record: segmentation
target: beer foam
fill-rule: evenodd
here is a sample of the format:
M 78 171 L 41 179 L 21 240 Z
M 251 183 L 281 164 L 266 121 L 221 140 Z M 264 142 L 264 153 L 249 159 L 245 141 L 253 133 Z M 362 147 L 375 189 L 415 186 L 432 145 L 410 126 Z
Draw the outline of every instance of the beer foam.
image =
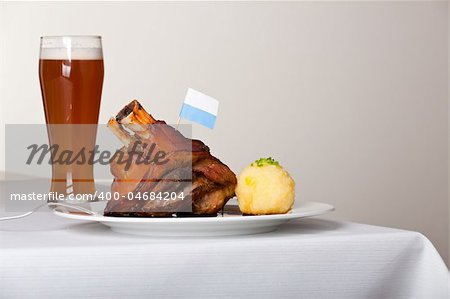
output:
M 41 48 L 40 59 L 55 60 L 94 60 L 103 59 L 102 48 Z

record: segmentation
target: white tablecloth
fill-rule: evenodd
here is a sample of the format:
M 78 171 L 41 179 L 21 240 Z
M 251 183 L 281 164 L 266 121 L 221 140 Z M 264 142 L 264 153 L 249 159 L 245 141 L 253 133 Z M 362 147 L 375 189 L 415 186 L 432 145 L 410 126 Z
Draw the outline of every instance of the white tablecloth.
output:
M 421 233 L 357 224 L 314 219 L 306 219 L 291 222 L 276 232 L 251 236 L 204 238 L 153 238 L 116 234 L 100 224 L 63 219 L 48 213 L 39 213 L 24 219 L 0 223 L 0 298 L 149 298 L 162 297 L 205 298 L 228 297 L 279 298 L 400 298 L 449 299 L 449 273 L 442 260 L 430 242 Z

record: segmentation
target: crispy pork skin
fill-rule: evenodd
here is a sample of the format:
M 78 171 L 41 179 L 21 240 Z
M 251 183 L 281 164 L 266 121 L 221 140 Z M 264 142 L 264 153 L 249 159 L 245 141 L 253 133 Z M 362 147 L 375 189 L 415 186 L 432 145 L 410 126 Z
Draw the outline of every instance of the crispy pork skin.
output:
M 104 212 L 105 216 L 162 217 L 172 216 L 176 212 L 192 208 L 192 215 L 214 215 L 221 210 L 228 200 L 234 196 L 234 192 L 237 182 L 235 174 L 217 158 L 211 155 L 209 148 L 199 140 L 192 140 L 185 137 L 178 131 L 164 122 L 155 119 L 145 111 L 138 101 L 134 100 L 120 111 L 115 118 L 109 119 L 108 126 L 124 145 L 111 161 L 110 168 L 114 178 L 111 191 L 120 194 L 120 199 L 109 201 Z M 151 201 L 137 200 L 129 200 L 133 195 L 152 192 L 157 194 L 161 192 L 175 192 L 179 194 L 183 193 L 185 199 L 172 201 L 156 200 Z M 139 163 L 143 157 L 151 160 L 151 153 L 164 153 L 164 157 L 158 161 L 153 161 L 149 163 Z M 192 207 L 185 207 L 186 203 L 192 201 Z M 132 161 L 124 164 L 123 161 Z

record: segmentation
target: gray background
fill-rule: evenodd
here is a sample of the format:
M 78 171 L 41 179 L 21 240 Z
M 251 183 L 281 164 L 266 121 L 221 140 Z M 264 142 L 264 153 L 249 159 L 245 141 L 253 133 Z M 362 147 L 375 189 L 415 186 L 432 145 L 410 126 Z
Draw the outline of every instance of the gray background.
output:
M 99 34 L 103 36 L 106 71 L 101 116 L 103 124 L 132 98 L 136 98 L 157 118 L 175 123 L 186 88 L 192 87 L 220 99 L 220 110 L 216 128 L 212 131 L 195 125 L 193 135 L 208 144 L 214 153 L 237 172 L 259 156 L 274 156 L 288 169 L 297 182 L 298 202 L 306 200 L 322 201 L 335 204 L 337 211 L 329 217 L 421 231 L 430 239 L 446 260 L 449 254 L 448 154 L 448 2 L 321 2 L 201 3 L 50 3 L 1 3 L 0 16 L 1 67 L 0 72 L 1 123 L 44 123 L 37 71 L 39 36 L 65 34 Z

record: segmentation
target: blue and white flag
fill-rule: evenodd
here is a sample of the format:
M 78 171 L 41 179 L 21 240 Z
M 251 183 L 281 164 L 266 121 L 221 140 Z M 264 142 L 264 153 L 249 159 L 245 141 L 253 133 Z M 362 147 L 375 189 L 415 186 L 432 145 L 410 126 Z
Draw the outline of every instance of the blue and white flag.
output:
M 218 111 L 219 102 L 215 99 L 209 96 L 190 88 L 189 88 L 186 95 L 183 105 L 180 112 L 180 117 L 196 122 L 205 126 L 211 129 L 213 128 L 217 117 Z

